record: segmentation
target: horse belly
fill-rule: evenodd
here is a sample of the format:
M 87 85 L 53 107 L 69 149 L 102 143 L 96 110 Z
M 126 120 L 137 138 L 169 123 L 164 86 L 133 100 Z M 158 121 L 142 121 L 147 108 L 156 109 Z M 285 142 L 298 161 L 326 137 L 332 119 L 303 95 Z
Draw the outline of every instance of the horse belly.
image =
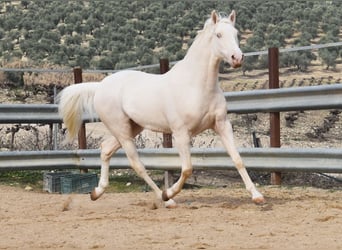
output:
M 124 111 L 128 116 L 131 119 L 140 126 L 153 131 L 160 132 L 170 132 L 170 130 L 167 119 L 165 116 L 164 102 L 161 91 L 152 91 L 146 86 L 144 88 L 140 87 L 133 88 L 128 94 L 123 96 L 122 102 Z
M 130 105 L 130 107 L 125 107 L 125 112 L 128 116 L 129 118 L 142 127 L 157 132 L 167 132 L 171 131 L 166 120 L 162 112 L 159 110 L 155 108 L 145 104 L 146 105 Z

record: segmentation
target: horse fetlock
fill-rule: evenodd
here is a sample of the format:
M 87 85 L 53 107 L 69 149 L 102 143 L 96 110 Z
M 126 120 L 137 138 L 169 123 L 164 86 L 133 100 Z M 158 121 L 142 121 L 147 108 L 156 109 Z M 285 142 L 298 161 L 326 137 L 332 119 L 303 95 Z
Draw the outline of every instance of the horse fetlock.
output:
M 174 187 L 170 187 L 172 188 L 169 188 L 165 190 L 162 191 L 162 199 L 163 201 L 167 201 L 171 199 L 175 196 L 180 192 L 180 188 L 179 190 L 175 190 Z
M 193 173 L 193 169 L 191 168 L 189 168 L 184 170 L 183 169 L 182 174 L 185 178 L 189 178 L 192 174 Z
M 163 201 L 168 201 L 170 199 L 167 193 L 167 190 L 163 190 L 162 192 L 162 196 L 161 197 Z
M 256 195 L 256 192 L 259 193 L 256 189 L 253 183 L 249 184 L 246 184 L 246 190 L 250 193 L 251 193 L 253 197 Z
M 104 190 L 109 184 L 110 183 L 106 180 L 100 180 L 99 185 L 98 184 L 99 188 L 100 188 Z

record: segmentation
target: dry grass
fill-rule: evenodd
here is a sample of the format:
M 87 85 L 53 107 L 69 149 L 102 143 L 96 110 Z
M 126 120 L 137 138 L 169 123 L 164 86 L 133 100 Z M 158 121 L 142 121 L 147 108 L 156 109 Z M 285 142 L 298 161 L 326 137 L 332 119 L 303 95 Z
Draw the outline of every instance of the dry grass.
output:
M 312 86 L 317 85 L 328 84 L 341 83 L 342 78 L 341 74 L 342 68 L 342 64 L 338 64 L 334 70 L 327 70 L 321 65 L 316 65 L 310 66 L 308 70 L 304 72 L 296 71 L 292 70 L 289 68 L 281 68 L 279 71 L 279 81 L 280 87 L 286 88 L 289 87 Z M 258 89 L 267 89 L 269 84 L 268 75 L 268 70 L 267 69 L 263 70 L 254 70 L 250 72 L 247 72 L 244 77 L 241 70 L 235 71 L 237 70 L 232 71 L 227 74 L 220 74 L 221 80 L 221 86 L 224 91 L 240 91 Z
M 42 64 L 38 66 L 34 66 L 28 63 L 20 61 L 14 61 L 16 62 L 4 63 L 0 67 L 6 68 L 21 69 L 28 68 L 33 69 L 46 70 L 47 72 L 25 72 L 23 74 L 24 86 L 40 85 L 44 86 L 48 85 L 67 86 L 74 83 L 74 77 L 72 68 L 67 68 L 47 63 Z M 101 81 L 106 75 L 101 73 L 83 73 L 82 78 L 83 76 L 83 82 L 97 81 Z M 6 75 L 4 71 L 0 71 L 0 83 L 5 83 L 7 80 Z M 59 70 L 64 72 L 49 72 L 49 70 L 53 71 Z M 20 72 L 17 74 L 21 74 Z
M 332 70 L 326 70 L 324 66 L 318 61 L 314 61 L 307 71 L 303 72 L 297 71 L 290 68 L 280 68 L 280 86 L 285 87 L 308 86 L 334 83 L 341 82 L 341 78 L 342 62 L 338 62 L 336 68 Z M 268 88 L 268 69 L 260 69 L 251 71 L 243 75 L 241 70 L 233 70 L 229 69 L 228 73 L 220 74 L 220 80 L 221 86 L 224 91 L 238 91 Z M 74 83 L 74 76 L 71 68 L 62 68 L 62 67 L 46 63 L 39 66 L 39 69 L 63 70 L 66 72 L 41 72 L 37 73 L 29 72 L 24 72 L 23 77 L 24 81 L 24 85 L 28 86 L 37 85 L 48 85 L 67 86 Z M 100 81 L 108 74 L 98 73 L 83 73 L 83 82 Z M 3 64 L 2 67 L 9 68 L 32 68 L 28 63 L 18 61 L 18 62 Z M 0 83 L 6 82 L 6 77 L 4 72 L 0 71 Z

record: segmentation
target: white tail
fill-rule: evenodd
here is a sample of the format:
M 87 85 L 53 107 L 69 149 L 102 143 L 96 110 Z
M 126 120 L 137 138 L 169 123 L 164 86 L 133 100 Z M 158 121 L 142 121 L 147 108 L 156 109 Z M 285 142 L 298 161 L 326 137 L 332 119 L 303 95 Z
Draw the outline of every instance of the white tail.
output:
M 94 108 L 93 101 L 96 89 L 100 86 L 98 83 L 92 82 L 85 83 L 77 84 L 66 87 L 58 96 L 59 104 L 58 111 L 59 109 L 59 114 L 63 119 L 64 124 L 68 130 L 68 135 L 69 139 L 73 139 L 77 134 L 82 124 L 83 116 L 84 112 L 85 113 L 89 114 L 91 118 L 94 118 L 96 112 Z

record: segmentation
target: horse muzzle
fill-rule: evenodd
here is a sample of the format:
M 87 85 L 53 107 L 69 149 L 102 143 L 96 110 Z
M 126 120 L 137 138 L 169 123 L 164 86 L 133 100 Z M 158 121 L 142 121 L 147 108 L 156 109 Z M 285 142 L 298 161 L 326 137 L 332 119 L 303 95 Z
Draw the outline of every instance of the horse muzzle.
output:
M 233 68 L 237 68 L 241 67 L 242 63 L 244 59 L 244 55 L 242 53 L 241 56 L 237 56 L 233 55 L 231 57 L 231 65 Z

